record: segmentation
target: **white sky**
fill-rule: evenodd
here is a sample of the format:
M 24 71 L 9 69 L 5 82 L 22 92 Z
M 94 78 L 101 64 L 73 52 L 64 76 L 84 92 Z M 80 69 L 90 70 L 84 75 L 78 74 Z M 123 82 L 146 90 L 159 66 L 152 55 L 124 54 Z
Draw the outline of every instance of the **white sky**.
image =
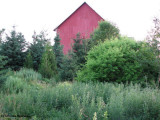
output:
M 74 11 L 84 2 L 86 2 L 100 15 L 106 20 L 108 20 L 116 24 L 119 28 L 122 35 L 126 35 L 130 37 L 133 37 L 137 40 L 143 40 L 153 25 L 152 21 L 154 17 L 160 17 L 160 0 L 0 0 L 0 29 L 5 27 L 6 31 L 7 31 L 11 30 L 13 25 L 17 26 L 16 29 L 24 34 L 26 40 L 31 42 L 32 40 L 33 31 L 39 32 L 42 30 L 47 30 L 49 34 L 49 37 L 54 38 L 55 34 L 56 33 L 52 30 L 55 28 L 62 22 Z

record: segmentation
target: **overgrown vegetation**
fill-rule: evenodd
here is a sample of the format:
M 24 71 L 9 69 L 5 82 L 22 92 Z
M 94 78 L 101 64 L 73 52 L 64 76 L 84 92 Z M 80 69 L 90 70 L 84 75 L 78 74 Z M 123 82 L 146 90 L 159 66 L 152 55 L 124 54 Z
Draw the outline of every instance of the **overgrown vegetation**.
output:
M 45 37 L 47 37 L 47 33 L 45 31 L 41 31 L 38 35 L 35 31 L 32 37 L 33 39 L 33 44 L 32 42 L 28 48 L 28 51 L 30 51 L 33 59 L 33 69 L 37 71 L 39 68 L 39 66 L 41 62 L 42 55 L 44 51 L 46 43 L 50 40 Z
M 143 88 L 138 84 L 129 84 L 125 86 L 123 84 L 103 83 L 78 83 L 80 82 L 71 83 L 67 82 L 54 84 L 54 86 L 43 82 L 40 74 L 31 70 L 23 69 L 20 71 L 15 73 L 8 78 L 5 84 L 3 91 L 0 95 L 0 104 L 1 108 L 0 110 L 1 116 L 9 116 L 26 117 L 30 118 L 35 117 L 40 120 L 43 119 L 71 120 L 82 120 L 91 119 L 95 118 L 99 120 L 107 120 L 105 119 L 114 120 L 116 119 L 121 120 L 142 120 L 151 119 L 156 120 L 160 119 L 160 92 L 158 88 L 153 89 L 149 87 Z
M 157 80 L 159 72 L 159 58 L 157 58 L 157 54 L 153 53 L 152 53 L 151 49 L 147 43 L 141 42 L 136 42 L 136 41 L 126 37 L 122 37 L 122 38 L 104 42 L 95 47 L 89 52 L 87 57 L 87 61 L 83 69 L 80 71 L 78 73 L 77 79 L 80 81 L 87 81 L 91 80 L 91 81 L 112 82 L 120 82 L 118 83 L 125 82 L 137 82 L 141 83 L 146 82 L 153 82 L 152 80 L 158 81 Z
M 56 65 L 55 55 L 54 54 L 51 46 L 50 43 L 47 43 L 45 47 L 44 53 L 42 54 L 41 63 L 39 68 L 39 72 L 43 75 L 43 77 L 47 78 L 51 78 L 56 76 L 57 72 L 57 65 L 56 67 L 57 63 Z
M 91 38 L 90 45 L 89 45 L 91 48 L 96 45 L 100 43 L 100 42 L 104 42 L 106 40 L 110 40 L 116 38 L 118 38 L 120 36 L 118 27 L 112 23 L 107 21 L 101 21 L 100 23 L 99 21 L 99 25 L 98 28 L 94 30 L 93 35 L 92 33 Z
M 159 29 L 160 24 L 159 20 L 155 20 L 156 26 L 151 35 L 151 38 L 148 38 L 149 43 L 143 41 L 139 42 L 127 37 L 121 37 L 119 34 L 119 29 L 114 25 L 109 22 L 103 21 L 99 23 L 99 27 L 95 30 L 89 39 L 83 39 L 79 32 L 73 41 L 72 48 L 65 56 L 63 53 L 63 47 L 60 43 L 60 36 L 57 34 L 54 40 L 55 44 L 52 46 L 50 43 L 50 39 L 47 38 L 47 34 L 43 30 L 39 35 L 34 32 L 33 39 L 33 43 L 27 46 L 24 37 L 21 33 L 17 33 L 15 29 L 12 30 L 10 35 L 3 38 L 4 29 L 0 30 L 0 49 L 1 53 L 0 58 L 0 119 L 13 118 L 17 119 L 36 120 L 98 120 L 160 120 L 160 92 L 158 82 L 160 70 L 159 57 Z M 9 70 L 11 67 L 12 71 Z
M 28 51 L 25 61 L 24 66 L 25 67 L 29 69 L 33 69 L 33 59 L 30 51 Z

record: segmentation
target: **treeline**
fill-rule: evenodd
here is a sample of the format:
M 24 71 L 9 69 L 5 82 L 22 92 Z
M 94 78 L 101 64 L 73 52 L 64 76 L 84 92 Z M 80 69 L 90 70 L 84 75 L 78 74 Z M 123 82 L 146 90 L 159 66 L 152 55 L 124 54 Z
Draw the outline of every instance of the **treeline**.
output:
M 0 31 L 0 39 L 1 43 L 0 48 L 0 63 L 1 71 L 7 71 L 5 69 L 10 69 L 14 71 L 17 71 L 24 67 L 32 69 L 41 73 L 44 78 L 53 78 L 59 81 L 75 81 L 73 80 L 85 81 L 120 82 L 125 82 L 136 81 L 134 82 L 156 81 L 159 76 L 159 56 L 159 49 L 158 47 L 159 41 L 158 41 L 160 33 L 158 27 L 160 26 L 158 18 L 157 21 L 153 21 L 157 23 L 155 28 L 148 38 L 148 42 L 143 42 L 145 41 L 138 42 L 130 38 L 121 36 L 117 27 L 113 24 L 109 22 L 105 21 L 100 22 L 98 28 L 91 34 L 89 39 L 83 39 L 79 32 L 73 40 L 74 42 L 70 51 L 65 56 L 63 53 L 63 45 L 60 44 L 60 38 L 58 33 L 54 39 L 54 45 L 52 46 L 50 42 L 52 40 L 47 38 L 46 32 L 42 32 L 38 34 L 35 32 L 33 36 L 33 43 L 27 43 L 25 39 L 23 34 L 18 32 L 14 29 L 2 40 L 2 35 L 5 31 L 4 29 Z
M 82 66 L 85 62 L 85 57 L 90 49 L 99 42 L 104 40 L 106 38 L 110 39 L 112 37 L 117 37 L 119 34 L 119 30 L 109 22 L 102 22 L 99 24 L 99 28 L 94 31 L 94 35 L 92 35 L 91 39 L 87 39 L 87 40 L 81 38 L 80 34 L 79 32 L 74 40 L 74 44 L 72 45 L 72 49 L 69 51 L 67 55 L 63 55 L 63 47 L 60 43 L 60 38 L 58 33 L 54 39 L 54 43 L 53 47 L 50 43 L 51 39 L 47 39 L 47 34 L 43 31 L 38 34 L 35 31 L 33 37 L 32 35 L 33 42 L 31 43 L 27 43 L 22 33 L 16 31 L 14 27 L 10 34 L 6 34 L 6 37 L 2 39 L 2 35 L 5 33 L 5 29 L 2 29 L 0 33 L 1 37 L 0 54 L 2 56 L 6 56 L 1 58 L 8 62 L 3 66 L 14 71 L 20 70 L 23 66 L 24 67 L 36 70 L 34 71 L 39 71 L 44 77 L 49 78 L 55 77 L 60 80 L 63 81 L 68 80 L 72 81 L 76 75 L 76 71 L 78 71 Z M 113 35 L 107 36 L 106 37 L 105 31 L 109 31 L 106 29 L 110 29 L 111 34 L 114 33 Z M 99 32 L 104 30 L 104 33 Z M 0 61 L 3 62 L 3 60 Z

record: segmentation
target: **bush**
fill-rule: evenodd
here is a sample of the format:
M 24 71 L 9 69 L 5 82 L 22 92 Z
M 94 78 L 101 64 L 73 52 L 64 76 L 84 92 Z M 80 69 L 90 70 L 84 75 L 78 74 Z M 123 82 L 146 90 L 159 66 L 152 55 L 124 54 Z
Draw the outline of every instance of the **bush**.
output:
M 20 78 L 28 82 L 33 81 L 43 80 L 42 79 L 42 75 L 41 74 L 37 72 L 32 69 L 22 68 L 24 69 L 22 69 L 19 71 L 15 73 L 15 76 Z
M 5 56 L 1 56 L 0 54 L 0 89 L 2 87 L 7 78 L 7 73 L 10 71 L 8 70 L 4 67 L 6 65 L 7 61 L 5 59 L 7 58 Z
M 17 93 L 22 92 L 25 88 L 26 90 L 27 84 L 19 78 L 11 76 L 9 77 L 8 78 L 5 83 L 4 88 L 5 91 L 7 91 L 7 93 Z
M 107 41 L 95 47 L 89 52 L 87 57 L 87 61 L 83 69 L 77 73 L 77 80 L 80 81 L 92 81 L 111 82 L 140 82 L 156 80 L 158 76 L 159 69 L 158 68 L 158 61 L 156 55 L 153 54 L 147 44 L 143 42 L 137 42 L 129 38 L 125 37 L 121 38 L 110 41 Z
M 67 82 L 63 83 L 58 83 L 54 88 L 49 87 L 39 90 L 34 90 L 24 91 L 20 93 L 16 94 L 5 95 L 1 95 L 0 101 L 0 105 L 2 109 L 0 113 L 11 116 L 24 116 L 31 117 L 36 116 L 40 120 L 46 119 L 69 120 L 80 120 L 93 119 L 104 120 L 108 117 L 109 120 L 150 120 L 148 119 L 159 120 L 160 118 L 160 93 L 159 89 L 151 89 L 150 87 L 142 88 L 139 84 L 132 85 L 132 84 L 124 86 L 123 84 L 119 84 L 105 83 L 106 84 L 98 83 L 97 84 L 91 83 L 70 83 Z
M 14 93 L 18 93 L 30 90 L 36 90 L 41 89 L 47 86 L 46 82 L 45 82 L 41 75 L 42 74 L 40 74 L 36 72 L 31 69 L 28 69 L 24 68 L 20 70 L 21 71 L 15 72 L 13 73 L 8 76 L 6 81 L 5 81 L 3 86 L 2 87 L 3 92 L 9 94 L 7 93 L 11 94 Z M 46 81 L 49 81 L 48 78 Z

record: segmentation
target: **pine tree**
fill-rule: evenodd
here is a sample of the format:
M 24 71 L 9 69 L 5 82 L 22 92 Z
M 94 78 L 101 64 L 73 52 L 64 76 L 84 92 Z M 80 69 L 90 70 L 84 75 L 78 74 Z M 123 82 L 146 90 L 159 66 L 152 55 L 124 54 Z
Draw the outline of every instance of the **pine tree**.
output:
M 6 56 L 7 57 L 7 61 L 8 61 L 6 65 L 5 66 L 5 67 L 10 68 L 13 70 L 18 70 L 22 67 L 23 67 L 25 57 L 25 53 L 24 51 L 27 44 L 22 33 L 17 33 L 15 29 L 13 29 L 10 34 L 9 36 L 7 33 L 6 39 L 4 42 L 3 40 L 1 46 L 1 50 L 0 54 L 3 56 Z
M 64 78 L 62 77 L 64 73 L 64 71 L 62 67 L 64 63 L 64 56 L 63 51 L 63 47 L 60 43 L 60 39 L 61 40 L 58 34 L 57 34 L 55 38 L 54 39 L 54 43 L 53 50 L 55 54 L 57 66 L 58 73 L 61 80 Z
M 75 61 L 76 66 L 77 64 L 77 68 L 75 69 L 80 69 L 85 62 L 85 57 L 87 53 L 86 48 L 86 43 L 85 39 L 81 39 L 80 37 L 80 33 L 79 32 L 76 36 L 76 39 L 73 39 L 74 41 L 72 48 L 72 53 L 73 51 L 72 56 L 72 57 Z
M 62 69 L 61 80 L 64 81 L 73 81 L 76 74 L 76 68 L 75 70 L 76 66 L 75 61 L 73 60 L 70 54 L 66 55 L 65 55 L 63 60 Z
M 87 43 L 88 41 L 84 39 L 82 39 L 80 38 L 80 34 L 79 32 L 74 40 L 73 38 L 74 44 L 73 42 L 72 49 L 67 53 L 69 54 L 65 56 L 63 60 L 62 69 L 63 70 L 62 73 L 63 73 L 62 76 L 63 79 L 61 80 L 66 80 L 73 81 L 75 76 L 76 76 L 76 72 L 82 67 L 86 60 L 85 61 L 85 57 L 87 54 Z
M 60 40 L 61 40 L 58 34 L 57 34 L 54 40 L 55 44 L 54 42 L 53 50 L 55 54 L 57 65 L 58 68 L 61 69 L 61 65 L 63 62 L 63 58 L 64 56 L 63 51 L 63 47 L 64 46 L 60 45 Z
M 46 44 L 46 43 L 50 40 L 46 38 L 47 34 L 46 35 L 45 31 L 41 31 L 40 34 L 36 34 L 36 33 L 35 31 L 33 37 L 32 35 L 33 41 L 33 42 L 29 47 L 29 49 L 31 53 L 33 60 L 33 66 L 34 70 L 38 70 L 41 60 L 42 55 L 44 51 L 44 48 Z
M 55 56 L 53 52 L 52 47 L 50 44 L 51 43 L 47 43 L 45 47 L 44 53 L 42 55 L 41 63 L 39 68 L 39 72 L 44 76 L 42 77 L 49 78 L 56 77 L 57 73 L 57 68 L 56 63 Z
M 33 59 L 31 55 L 31 52 L 29 51 L 26 57 L 24 67 L 31 69 L 33 68 Z

